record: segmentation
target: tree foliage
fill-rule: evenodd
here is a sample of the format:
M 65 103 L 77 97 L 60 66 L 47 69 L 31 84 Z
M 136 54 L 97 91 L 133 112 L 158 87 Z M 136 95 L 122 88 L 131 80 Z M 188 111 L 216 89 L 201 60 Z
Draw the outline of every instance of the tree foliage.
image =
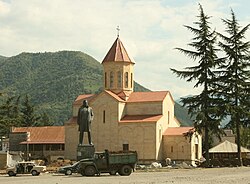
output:
M 40 114 L 39 114 L 35 111 L 35 107 L 31 103 L 29 98 L 27 94 L 23 99 L 19 96 L 15 97 L 1 97 L 0 104 L 0 136 L 6 136 L 10 133 L 11 127 L 18 127 L 37 126 L 47 126 L 52 125 L 47 114 L 46 113 Z
M 205 140 L 204 144 L 206 153 L 206 159 L 209 163 L 209 132 L 212 132 L 218 135 L 222 132 L 219 128 L 221 118 L 219 114 L 220 109 L 218 105 L 221 99 L 214 97 L 214 91 L 215 75 L 213 69 L 217 66 L 219 62 L 217 59 L 215 44 L 216 44 L 216 33 L 211 29 L 209 19 L 211 18 L 205 14 L 201 5 L 199 5 L 199 12 L 198 21 L 193 23 L 198 27 L 184 26 L 195 35 L 192 42 L 187 45 L 192 46 L 193 50 L 191 50 L 180 48 L 176 49 L 188 56 L 193 60 L 198 61 L 198 65 L 191 67 L 186 67 L 184 71 L 179 71 L 175 69 L 171 69 L 178 77 L 186 79 L 187 82 L 196 81 L 194 88 L 201 87 L 203 91 L 198 95 L 193 96 L 182 99 L 183 105 L 187 107 L 190 114 L 195 116 L 195 121 L 194 125 L 197 130 L 204 133 Z
M 35 112 L 33 104 L 32 106 L 30 100 L 28 96 L 29 95 L 25 95 L 22 106 L 22 108 L 20 110 L 22 119 L 21 117 L 22 122 L 21 120 L 21 126 L 27 127 L 34 126 L 39 121 L 40 117 L 41 116 L 36 115 Z
M 218 72 L 219 75 L 218 80 L 218 87 L 217 91 L 219 96 L 223 99 L 223 103 L 226 108 L 225 115 L 229 115 L 231 119 L 228 125 L 231 129 L 236 129 L 238 150 L 238 160 L 241 161 L 241 149 L 240 130 L 240 126 L 244 126 L 246 127 L 250 126 L 250 120 L 249 116 L 250 110 L 250 103 L 249 99 L 250 93 L 250 70 L 249 72 L 250 64 L 250 42 L 244 42 L 246 32 L 249 28 L 250 24 L 242 28 L 240 27 L 238 22 L 232 9 L 231 14 L 231 19 L 222 19 L 222 20 L 226 27 L 225 31 L 227 35 L 219 33 L 218 34 L 221 39 L 219 45 L 225 56 L 220 60 L 223 62 L 220 66 Z

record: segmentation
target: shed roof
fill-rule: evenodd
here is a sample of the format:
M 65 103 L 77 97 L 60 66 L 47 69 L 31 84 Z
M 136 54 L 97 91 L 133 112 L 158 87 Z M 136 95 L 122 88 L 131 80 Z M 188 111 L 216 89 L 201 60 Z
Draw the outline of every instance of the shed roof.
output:
M 149 122 L 157 122 L 162 116 L 162 114 L 159 114 L 155 115 L 127 115 L 122 118 L 119 122 L 122 123 L 134 123 Z
M 194 129 L 194 127 L 170 127 L 162 134 L 165 135 L 183 135 L 188 132 Z
M 237 145 L 234 143 L 230 142 L 226 140 L 225 141 L 210 149 L 209 148 L 209 153 L 237 153 Z M 250 153 L 250 150 L 243 147 L 241 147 L 241 152 L 245 152 Z
M 12 132 L 30 132 L 30 141 L 26 142 L 27 141 L 20 143 L 23 144 L 63 144 L 65 143 L 65 131 L 64 126 L 46 126 L 44 127 L 14 127 L 12 130 Z

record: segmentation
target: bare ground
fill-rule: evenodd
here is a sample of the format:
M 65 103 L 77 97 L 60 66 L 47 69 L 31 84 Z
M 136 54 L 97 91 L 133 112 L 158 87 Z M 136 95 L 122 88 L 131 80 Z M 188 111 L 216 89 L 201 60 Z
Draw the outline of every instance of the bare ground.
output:
M 42 184 L 66 184 L 70 183 L 75 184 L 81 183 L 88 184 L 171 184 L 234 184 L 250 184 L 250 167 L 240 167 L 238 168 L 215 168 L 203 169 L 199 168 L 193 169 L 163 169 L 159 171 L 151 172 L 147 172 L 137 171 L 133 173 L 129 176 L 112 176 L 104 174 L 99 177 L 83 177 L 78 174 L 74 174 L 70 176 L 66 176 L 57 174 L 43 174 L 34 177 L 30 175 L 20 175 L 16 177 L 9 177 L 6 175 L 0 175 L 0 183 L 3 184 Z

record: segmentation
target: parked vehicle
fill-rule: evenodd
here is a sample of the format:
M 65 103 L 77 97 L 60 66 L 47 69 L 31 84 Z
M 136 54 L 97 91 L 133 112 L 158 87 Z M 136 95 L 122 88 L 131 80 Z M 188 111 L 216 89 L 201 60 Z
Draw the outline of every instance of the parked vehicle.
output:
M 27 174 L 31 173 L 33 177 L 34 176 L 38 176 L 41 172 L 45 172 L 46 170 L 46 166 L 41 166 L 37 165 L 33 162 L 29 161 L 21 161 L 23 162 L 18 162 L 15 166 L 11 167 L 9 167 L 6 169 L 6 173 L 10 176 L 16 176 L 18 174 Z
M 79 165 L 80 162 L 77 162 L 72 165 L 70 165 L 64 166 L 59 168 L 58 172 L 61 173 L 62 173 L 66 175 L 72 175 L 72 173 L 77 173 Z
M 105 152 L 99 152 L 95 153 L 93 158 L 79 160 L 79 167 L 78 172 L 84 176 L 93 176 L 96 174 L 100 175 L 100 173 L 108 173 L 111 175 L 116 175 L 116 173 L 118 173 L 122 176 L 127 176 L 131 174 L 132 170 L 134 170 L 137 160 L 137 153 L 132 151 L 122 152 L 110 152 L 106 149 Z

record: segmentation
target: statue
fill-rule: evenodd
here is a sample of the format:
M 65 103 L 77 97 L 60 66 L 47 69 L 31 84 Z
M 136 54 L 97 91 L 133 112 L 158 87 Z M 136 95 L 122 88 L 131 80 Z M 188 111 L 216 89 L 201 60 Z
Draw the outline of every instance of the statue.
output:
M 88 101 L 84 99 L 83 104 L 80 108 L 78 112 L 77 123 L 79 126 L 79 127 L 78 131 L 80 132 L 79 139 L 79 145 L 82 145 L 83 143 L 84 132 L 87 132 L 88 134 L 88 139 L 89 145 L 93 145 L 91 141 L 91 122 L 93 119 L 94 115 L 91 107 L 88 106 Z

